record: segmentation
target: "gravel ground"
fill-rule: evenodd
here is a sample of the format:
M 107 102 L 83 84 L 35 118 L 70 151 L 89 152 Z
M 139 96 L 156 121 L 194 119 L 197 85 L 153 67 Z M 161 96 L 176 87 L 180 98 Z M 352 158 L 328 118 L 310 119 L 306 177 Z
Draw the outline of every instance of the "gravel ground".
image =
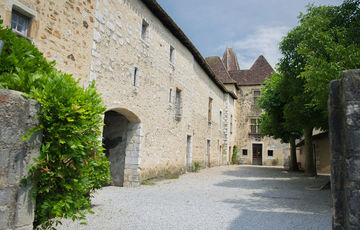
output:
M 304 230 L 320 230 L 331 229 L 331 205 L 330 190 L 317 191 L 304 189 L 305 187 L 323 184 L 329 177 L 306 178 L 300 173 L 287 173 L 280 168 L 247 166 L 222 166 L 202 170 L 198 173 L 188 173 L 175 180 L 165 180 L 157 182 L 154 186 L 143 185 L 137 188 L 107 187 L 98 192 L 93 199 L 94 209 L 95 214 L 88 214 L 88 225 L 84 226 L 67 219 L 59 229 L 142 230 L 196 229 L 213 230 L 225 229 L 230 230 L 254 230 L 258 229 L 291 230 L 299 229 Z

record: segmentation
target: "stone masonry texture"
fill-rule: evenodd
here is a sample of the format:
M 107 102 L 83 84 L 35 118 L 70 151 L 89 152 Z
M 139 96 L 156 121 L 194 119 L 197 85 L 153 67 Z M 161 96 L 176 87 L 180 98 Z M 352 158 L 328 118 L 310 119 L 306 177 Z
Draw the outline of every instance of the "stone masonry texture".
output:
M 360 229 L 360 137 L 360 70 L 349 70 L 342 73 L 342 78 L 331 82 L 329 92 L 329 131 L 331 154 L 331 182 L 334 212 L 333 210 L 333 230 L 351 230 Z
M 34 203 L 32 202 L 30 190 L 31 188 L 30 182 L 27 186 L 20 185 L 20 180 L 26 176 L 27 171 L 26 166 L 33 163 L 33 158 L 37 157 L 39 153 L 41 144 L 41 133 L 35 133 L 32 137 L 25 141 L 22 140 L 22 136 L 24 136 L 26 131 L 37 126 L 39 123 L 37 116 L 40 110 L 39 104 L 34 100 L 23 97 L 20 92 L 10 90 L 0 89 L 0 229 L 32 229 Z
M 31 14 L 31 24 L 28 37 L 49 61 L 56 61 L 56 68 L 71 74 L 85 87 L 93 80 L 109 111 L 114 111 L 122 115 L 129 121 L 126 134 L 125 165 L 121 166 L 124 170 L 123 186 L 135 186 L 143 180 L 169 173 L 178 173 L 185 172 L 186 156 L 190 156 L 190 163 L 199 162 L 203 167 L 208 160 L 210 166 L 229 164 L 234 146 L 248 149 L 249 155 L 247 159 L 243 159 L 244 163 L 251 163 L 252 142 L 261 143 L 263 148 L 263 164 L 271 166 L 277 158 L 281 165 L 284 161 L 282 154 L 287 151 L 286 146 L 266 137 L 259 141 L 250 139 L 248 134 L 250 114 L 243 112 L 250 107 L 252 88 L 246 86 L 242 90 L 238 90 L 231 84 L 226 86 L 229 90 L 225 90 L 215 83 L 202 63 L 179 36 L 169 29 L 148 5 L 157 5 L 156 1 L 144 0 L 1 0 L 0 4 L 0 13 L 6 27 L 10 25 L 12 11 L 19 10 Z M 208 122 L 208 98 L 212 99 L 211 121 Z M 186 145 L 188 136 L 192 137 L 188 155 Z M 274 150 L 274 157 L 265 157 L 268 149 Z M 181 92 L 178 106 L 176 92 Z M 263 86 L 260 84 L 254 88 Z

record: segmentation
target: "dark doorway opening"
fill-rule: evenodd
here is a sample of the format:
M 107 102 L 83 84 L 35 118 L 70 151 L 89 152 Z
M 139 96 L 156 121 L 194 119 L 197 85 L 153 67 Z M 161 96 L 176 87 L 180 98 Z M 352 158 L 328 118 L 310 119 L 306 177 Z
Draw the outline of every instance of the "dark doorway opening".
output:
M 105 125 L 103 131 L 103 143 L 105 150 L 106 156 L 110 162 L 111 185 L 118 186 L 123 186 L 124 182 L 124 178 L 125 162 L 126 152 L 127 134 L 129 122 L 126 117 L 114 111 L 109 111 L 105 113 L 104 121 Z

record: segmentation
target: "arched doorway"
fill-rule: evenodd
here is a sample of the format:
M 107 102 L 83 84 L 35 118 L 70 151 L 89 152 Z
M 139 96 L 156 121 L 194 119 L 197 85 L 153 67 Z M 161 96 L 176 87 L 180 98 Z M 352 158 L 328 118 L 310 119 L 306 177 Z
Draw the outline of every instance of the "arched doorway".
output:
M 116 109 L 111 109 L 105 113 L 104 121 L 105 125 L 103 131 L 103 144 L 105 153 L 111 164 L 110 165 L 111 185 L 118 186 L 135 186 L 139 184 L 139 175 L 140 153 L 141 131 L 141 126 L 140 119 L 135 114 L 128 110 L 120 108 Z

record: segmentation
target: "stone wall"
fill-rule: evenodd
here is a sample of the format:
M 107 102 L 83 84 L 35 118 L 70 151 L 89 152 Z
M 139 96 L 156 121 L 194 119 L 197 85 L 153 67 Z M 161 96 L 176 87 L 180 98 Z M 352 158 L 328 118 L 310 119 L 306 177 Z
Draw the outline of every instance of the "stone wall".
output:
M 262 161 L 263 165 L 275 165 L 276 162 L 278 166 L 279 165 L 285 165 L 287 162 L 289 154 L 289 144 L 283 144 L 278 140 L 265 136 L 249 134 L 251 131 L 250 124 L 252 119 L 256 119 L 260 118 L 261 110 L 254 102 L 253 91 L 260 91 L 263 85 L 253 85 L 249 86 L 240 86 L 238 104 L 236 135 L 237 137 L 237 144 L 240 150 L 239 154 L 240 158 L 240 162 L 244 164 L 252 164 L 252 144 L 262 144 Z M 273 156 L 268 156 L 268 150 L 273 150 Z M 247 150 L 247 155 L 245 156 L 242 154 L 243 150 Z
M 32 159 L 38 156 L 41 144 L 41 133 L 34 134 L 31 138 L 24 142 L 21 138 L 24 136 L 26 131 L 38 125 L 39 121 L 36 117 L 40 110 L 40 106 L 36 101 L 23 97 L 20 92 L 2 89 L 0 89 L 0 229 L 32 229 L 34 204 L 31 199 L 30 189 L 30 185 L 25 187 L 20 184 L 20 180 L 26 175 L 27 171 L 26 166 L 33 163 Z
M 350 70 L 343 73 L 341 80 L 332 81 L 330 85 L 329 94 L 329 134 L 331 154 L 331 185 L 333 201 L 333 229 L 339 230 L 352 229 L 360 229 L 360 70 Z

